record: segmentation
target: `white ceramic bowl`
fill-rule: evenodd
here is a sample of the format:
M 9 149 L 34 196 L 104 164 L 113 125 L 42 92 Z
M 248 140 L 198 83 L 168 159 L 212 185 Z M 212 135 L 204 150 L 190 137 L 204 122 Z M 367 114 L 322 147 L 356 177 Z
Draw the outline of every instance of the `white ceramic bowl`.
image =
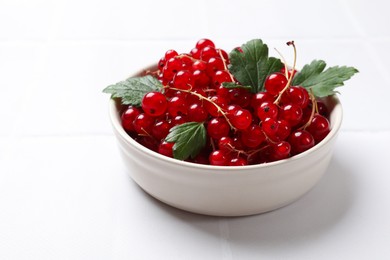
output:
M 273 210 L 286 205 L 296 200 L 309 191 L 320 179 L 325 172 L 331 159 L 333 147 L 342 122 L 342 107 L 336 95 L 327 98 L 325 102 L 330 112 L 331 131 L 326 138 L 312 148 L 291 158 L 279 161 L 263 164 L 237 167 L 203 165 L 181 161 L 163 156 L 146 148 L 134 140 L 122 129 L 119 108 L 114 100 L 110 100 L 110 116 L 113 128 L 119 144 L 119 148 L 130 176 L 140 187 L 152 196 L 169 205 L 188 211 L 202 214 L 220 216 L 240 216 L 257 214 Z

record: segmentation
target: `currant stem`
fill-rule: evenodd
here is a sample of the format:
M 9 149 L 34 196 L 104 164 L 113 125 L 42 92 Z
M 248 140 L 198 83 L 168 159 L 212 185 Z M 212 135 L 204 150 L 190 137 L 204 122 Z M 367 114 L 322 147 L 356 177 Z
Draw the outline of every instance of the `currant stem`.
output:
M 285 87 L 280 91 L 278 96 L 274 102 L 276 105 L 279 103 L 283 93 L 290 87 L 294 74 L 295 73 L 291 73 L 290 77 L 288 77 L 288 81 Z M 291 45 L 293 46 L 294 54 L 294 58 L 292 70 L 293 72 L 295 71 L 297 56 L 296 45 L 295 47 L 294 41 L 290 41 L 286 43 L 289 47 Z M 288 74 L 288 70 L 286 70 L 287 72 L 287 76 Z
M 225 71 L 227 71 L 229 75 L 231 80 L 233 81 L 231 82 L 235 82 L 235 81 L 232 75 L 229 70 L 228 71 L 227 65 L 220 49 L 218 49 L 218 53 L 223 63 Z
M 231 123 L 227 115 L 220 106 L 219 106 L 214 102 L 209 99 L 210 98 L 205 97 L 200 94 L 194 92 L 190 90 L 176 89 L 178 88 L 168 87 L 171 89 L 184 92 L 193 95 L 197 96 L 199 99 L 208 101 L 210 103 L 216 107 L 218 112 L 222 114 L 222 115 L 226 120 L 232 130 L 236 131 L 237 130 Z
M 300 126 L 299 130 L 305 130 L 311 123 L 314 116 L 317 111 L 318 113 L 318 108 L 315 96 L 314 95 L 312 89 L 310 89 L 310 98 L 312 102 L 312 109 L 309 120 L 301 127 Z
M 288 65 L 284 57 L 278 49 L 274 48 L 277 53 L 278 53 L 282 60 L 284 64 L 285 70 L 285 77 L 288 78 Z

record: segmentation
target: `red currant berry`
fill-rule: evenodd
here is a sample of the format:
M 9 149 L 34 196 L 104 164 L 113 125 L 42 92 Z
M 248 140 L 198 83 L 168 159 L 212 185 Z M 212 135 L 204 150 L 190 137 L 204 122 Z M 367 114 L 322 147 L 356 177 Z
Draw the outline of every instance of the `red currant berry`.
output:
M 259 106 L 257 107 L 256 112 L 257 115 L 260 120 L 264 120 L 267 118 L 271 118 L 276 119 L 278 115 L 278 106 L 271 102 L 264 102 Z
M 195 84 L 195 88 L 196 87 L 204 88 L 209 85 L 210 81 L 210 78 L 205 71 L 198 70 L 194 70 L 192 74 Z
M 168 157 L 174 158 L 173 157 L 173 149 L 174 143 L 166 142 L 167 141 L 162 141 L 159 146 L 158 149 L 158 153 L 159 153 Z
M 173 96 L 168 102 L 168 109 L 167 109 L 169 114 L 174 117 L 178 115 L 185 114 L 187 114 L 187 104 L 186 97 L 184 96 Z
M 291 132 L 291 128 L 287 121 L 283 120 L 277 120 L 278 127 L 275 136 L 275 140 L 279 141 L 283 141 L 284 140 L 289 136 Z
M 206 93 L 201 89 L 198 88 L 194 90 L 193 89 L 192 94 L 188 95 L 187 100 L 187 104 L 195 104 L 193 103 L 203 104 L 203 99 L 198 96 L 199 95 L 203 97 L 206 97 Z M 205 102 L 207 102 L 206 100 Z
M 138 108 L 133 106 L 129 106 L 122 115 L 121 118 L 122 127 L 123 127 L 125 131 L 131 132 L 134 131 L 133 122 L 134 120 L 141 112 Z
M 279 124 L 276 119 L 268 118 L 266 118 L 266 119 L 262 121 L 261 128 L 268 137 L 274 139 L 276 136 L 278 130 Z
M 229 63 L 229 57 L 226 51 L 222 49 L 217 49 L 217 52 L 220 54 L 227 64 Z
M 288 142 L 284 141 L 280 141 L 282 142 L 279 142 L 271 144 L 271 149 L 270 154 L 271 160 L 273 160 L 274 161 L 288 158 L 290 155 L 291 150 L 291 146 Z
M 213 77 L 216 71 L 223 70 L 225 69 L 224 64 L 224 63 L 221 58 L 217 57 L 211 57 L 208 61 L 206 70 L 207 74 L 211 77 Z
M 215 48 L 211 46 L 206 46 L 208 47 L 204 47 L 201 52 L 201 60 L 208 62 L 210 59 L 211 58 L 215 57 L 219 57 L 219 55 Z
M 195 48 L 200 49 L 202 49 L 206 47 L 210 46 L 214 48 L 215 48 L 215 46 L 214 42 L 209 39 L 203 38 L 205 39 L 201 39 L 196 43 Z
M 231 103 L 239 105 L 243 108 L 245 108 L 249 106 L 251 101 L 251 94 L 247 89 L 239 88 L 232 88 L 234 89 L 229 89 L 229 96 Z
M 291 144 L 291 153 L 294 155 L 301 153 L 309 149 L 314 146 L 315 142 L 313 137 L 308 131 L 304 130 L 297 130 L 297 131 L 292 132 L 287 141 Z
M 192 76 L 192 73 L 186 70 L 181 70 L 176 73 L 173 79 L 173 86 L 178 89 L 187 90 L 191 89 L 194 85 L 194 80 Z
M 229 116 L 230 121 L 233 126 L 239 130 L 244 130 L 248 128 L 251 125 L 252 121 L 252 115 L 249 110 L 243 109 L 237 109 L 233 114 Z
M 289 105 L 284 105 L 280 110 L 280 118 L 286 120 L 289 124 L 290 126 L 294 126 L 298 125 L 301 121 L 303 116 L 303 112 L 301 108 L 299 106 L 291 104 L 287 104 Z
M 151 116 L 159 116 L 165 113 L 167 108 L 167 101 L 165 95 L 160 92 L 153 91 L 146 94 L 144 96 L 141 103 L 142 108 L 145 113 Z
M 317 114 L 315 115 L 314 115 L 309 126 L 305 129 L 310 133 L 311 133 L 316 143 L 320 142 L 321 140 L 325 138 L 330 131 L 330 123 L 324 116 Z
M 218 96 L 222 96 L 226 98 L 230 97 L 229 96 L 229 89 L 224 87 L 223 85 L 219 85 L 216 89 L 217 93 Z
M 262 104 L 262 103 L 266 102 L 273 103 L 274 99 L 272 95 L 270 93 L 266 92 L 259 92 L 255 94 L 254 94 L 251 99 L 251 103 L 250 104 L 253 109 L 258 109 L 256 108 Z
M 192 65 L 192 69 L 195 70 L 199 70 L 203 71 L 206 70 L 207 66 L 207 63 L 203 61 L 199 60 L 195 61 Z
M 161 72 L 164 67 L 166 63 L 166 61 L 165 57 L 164 57 L 160 59 L 158 63 L 158 68 Z
M 247 159 L 246 159 L 242 157 L 237 157 L 230 159 L 230 160 L 228 165 L 231 166 L 243 166 L 248 165 L 248 163 Z
M 282 96 L 281 102 L 284 104 L 293 104 L 298 106 L 302 108 L 303 109 L 307 107 L 309 103 L 310 99 L 310 98 L 309 94 L 305 88 L 298 86 L 292 86 L 287 89 L 287 90 Z
M 211 152 L 209 156 L 209 161 L 211 165 L 222 166 L 227 166 L 230 160 L 229 155 L 225 152 L 220 150 L 216 150 L 212 152 Z
M 233 140 L 232 138 L 226 136 L 221 138 L 220 138 L 218 142 L 218 148 L 223 151 L 227 152 L 231 152 L 234 149 Z
M 228 135 L 230 130 L 230 127 L 225 118 L 221 117 L 217 117 L 210 120 L 207 125 L 207 132 L 210 137 L 214 139 L 219 139 L 223 137 Z
M 208 117 L 208 113 L 204 107 L 201 104 L 197 103 L 193 103 L 188 109 L 188 120 L 191 122 L 202 122 L 206 121 Z
M 200 59 L 201 51 L 201 50 L 197 48 L 193 48 L 190 52 L 190 55 L 195 59 Z
M 264 142 L 266 138 L 260 126 L 259 126 L 255 124 L 250 125 L 245 131 L 242 132 L 241 136 L 241 140 L 244 146 L 251 148 L 255 148 L 259 146 Z
M 287 83 L 287 79 L 286 78 L 283 74 L 279 73 L 273 73 L 267 77 L 264 84 L 266 84 L 264 86 L 267 92 L 268 92 L 272 95 L 276 95 L 279 94 L 280 91 L 283 90 Z
M 159 142 L 154 138 L 150 136 L 138 136 L 136 139 L 136 141 L 145 147 L 153 151 L 157 151 L 158 149 Z
M 217 91 L 223 82 L 232 82 L 232 80 L 229 72 L 223 70 L 219 70 L 215 72 L 213 78 L 213 84 L 216 89 L 217 87 Z M 227 91 L 226 91 L 227 93 L 229 92 Z M 225 89 L 227 90 L 226 87 Z
M 329 112 L 327 106 L 322 101 L 318 100 L 316 101 L 319 114 L 327 118 L 328 118 L 329 114 Z
M 171 122 L 172 126 L 180 125 L 189 121 L 187 119 L 184 115 L 178 115 L 172 119 Z
M 151 132 L 155 119 L 147 114 L 145 113 L 141 113 L 134 119 L 133 124 L 134 130 L 140 135 L 149 135 Z
M 206 101 L 204 104 L 206 109 L 211 116 L 217 117 L 222 115 L 217 106 L 218 106 L 223 109 L 225 109 L 226 108 L 228 104 L 228 100 L 224 97 L 220 96 L 213 96 L 208 99 L 212 102 Z M 214 105 L 215 104 L 217 105 Z
M 168 60 L 177 56 L 178 56 L 178 53 L 174 50 L 168 50 L 165 54 L 165 60 Z
M 152 132 L 151 133 L 155 138 L 159 140 L 164 139 L 168 135 L 170 128 L 171 130 L 171 125 L 168 121 L 164 120 L 157 120 L 154 124 L 152 128 Z
M 208 156 L 209 158 L 209 154 L 205 152 L 200 152 L 193 160 L 194 163 L 203 164 L 207 165 L 210 164 L 209 161 Z

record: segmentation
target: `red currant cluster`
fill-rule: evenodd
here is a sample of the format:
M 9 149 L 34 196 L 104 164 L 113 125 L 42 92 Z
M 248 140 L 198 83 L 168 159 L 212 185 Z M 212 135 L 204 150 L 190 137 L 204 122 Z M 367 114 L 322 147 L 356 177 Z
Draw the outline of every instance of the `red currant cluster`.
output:
M 197 163 L 228 166 L 238 166 L 268 162 L 284 159 L 302 152 L 312 147 L 326 136 L 330 130 L 327 108 L 324 103 L 318 100 L 304 88 L 299 86 L 289 86 L 296 70 L 281 71 L 268 76 L 265 82 L 265 91 L 257 93 L 252 93 L 246 88 L 241 87 L 233 88 L 227 88 L 222 85 L 223 82 L 238 82 L 228 70 L 229 58 L 225 51 L 216 47 L 212 41 L 207 39 L 201 39 L 189 53 L 179 54 L 174 50 L 168 50 L 158 63 L 157 71 L 151 72 L 162 82 L 164 89 L 160 92 L 149 92 L 143 98 L 141 107 L 130 106 L 126 108 L 122 115 L 122 124 L 124 128 L 133 138 L 146 147 L 166 156 L 173 157 L 173 143 L 164 141 L 172 127 L 188 122 L 204 122 L 207 132 L 207 145 L 195 158 L 187 160 Z

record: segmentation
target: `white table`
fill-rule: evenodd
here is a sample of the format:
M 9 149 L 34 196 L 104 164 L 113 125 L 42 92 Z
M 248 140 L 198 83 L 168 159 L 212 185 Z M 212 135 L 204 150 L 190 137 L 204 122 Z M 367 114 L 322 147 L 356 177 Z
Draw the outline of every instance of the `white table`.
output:
M 136 4 L 129 1 L 97 1 L 1 0 L 0 6 L 0 259 L 283 259 L 390 259 L 390 169 L 389 165 L 390 123 L 388 119 L 390 88 L 390 5 L 388 1 L 322 1 L 317 3 L 301 1 L 201 1 L 195 2 L 146 0 Z M 284 42 L 294 39 L 298 49 L 298 67 L 315 59 L 325 59 L 329 65 L 348 65 L 357 67 L 361 72 L 340 89 L 344 112 L 344 121 L 329 170 L 315 188 L 295 203 L 270 213 L 241 218 L 219 218 L 192 214 L 164 205 L 144 193 L 128 176 L 121 162 L 108 118 L 108 96 L 101 93 L 103 88 L 124 78 L 142 66 L 155 62 L 171 47 L 181 52 L 189 51 L 199 38 L 211 37 L 217 45 L 228 50 L 253 38 L 262 38 L 271 48 L 276 47 L 291 61 L 292 53 Z

